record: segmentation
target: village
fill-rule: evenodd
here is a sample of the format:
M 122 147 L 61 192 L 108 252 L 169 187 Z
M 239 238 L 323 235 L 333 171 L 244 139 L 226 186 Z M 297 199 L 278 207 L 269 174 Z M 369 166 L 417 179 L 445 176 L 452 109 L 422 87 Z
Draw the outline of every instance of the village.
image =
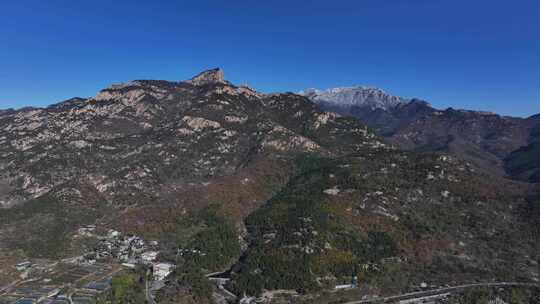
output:
M 147 242 L 137 236 L 125 236 L 121 232 L 110 229 L 102 233 L 94 224 L 79 228 L 74 238 L 93 238 L 97 240 L 97 246 L 82 255 L 58 261 L 32 260 L 22 261 L 13 266 L 20 274 L 18 280 L 0 290 L 0 304 L 32 304 L 36 303 L 45 304 L 86 304 L 93 303 L 101 294 L 110 289 L 113 275 L 123 270 L 142 266 L 149 269 L 149 281 L 147 293 L 150 301 L 153 301 L 154 293 L 164 286 L 164 280 L 175 269 L 176 265 L 158 260 L 158 241 Z

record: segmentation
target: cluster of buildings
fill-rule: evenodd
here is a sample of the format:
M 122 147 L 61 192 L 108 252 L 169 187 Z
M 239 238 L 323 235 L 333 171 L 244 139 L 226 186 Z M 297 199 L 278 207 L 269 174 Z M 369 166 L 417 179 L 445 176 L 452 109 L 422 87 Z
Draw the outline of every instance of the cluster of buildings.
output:
M 175 265 L 170 263 L 159 262 L 158 241 L 145 242 L 142 238 L 134 235 L 126 236 L 118 231 L 110 229 L 105 235 L 97 235 L 95 225 L 89 225 L 79 229 L 78 235 L 88 237 L 96 237 L 100 240 L 93 251 L 89 252 L 82 256 L 80 262 L 90 264 L 109 259 L 113 259 L 119 261 L 125 268 L 134 268 L 138 265 L 150 266 L 153 271 L 154 281 L 162 281 L 175 269 Z
M 9 291 L 0 293 L 0 304 L 9 303 L 28 304 L 32 303 L 61 304 L 85 304 L 92 303 L 96 297 L 111 287 L 113 272 L 120 266 L 133 269 L 142 266 L 151 269 L 152 280 L 148 291 L 153 294 L 165 285 L 165 279 L 177 268 L 174 264 L 160 261 L 158 241 L 145 241 L 141 237 L 133 235 L 124 235 L 120 232 L 112 229 L 106 230 L 100 229 L 94 225 L 88 225 L 78 229 L 75 238 L 88 239 L 91 245 L 89 250 L 83 255 L 63 260 L 59 263 L 47 263 L 32 261 L 23 261 L 13 266 L 21 273 L 22 283 L 13 285 Z M 54 280 L 57 276 L 63 278 L 70 278 L 64 283 L 54 284 Z M 91 277 L 89 283 L 81 279 Z M 70 287 L 64 290 L 65 286 Z

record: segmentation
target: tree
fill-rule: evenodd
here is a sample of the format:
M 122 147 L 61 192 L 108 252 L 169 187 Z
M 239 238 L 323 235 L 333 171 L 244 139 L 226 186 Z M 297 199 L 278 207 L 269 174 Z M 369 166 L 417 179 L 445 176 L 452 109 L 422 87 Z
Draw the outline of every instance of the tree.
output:
M 146 303 L 144 280 L 144 276 L 136 272 L 128 272 L 115 276 L 112 280 L 112 287 L 108 298 L 112 304 L 120 303 L 125 304 L 139 304 Z

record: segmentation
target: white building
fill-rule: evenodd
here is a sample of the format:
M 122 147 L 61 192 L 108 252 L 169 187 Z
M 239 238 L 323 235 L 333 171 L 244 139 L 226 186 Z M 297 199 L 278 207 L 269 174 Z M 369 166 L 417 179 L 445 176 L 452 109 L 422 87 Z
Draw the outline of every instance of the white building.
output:
M 133 269 L 137 266 L 133 263 L 122 263 L 122 267 L 123 266 L 127 268 Z
M 121 234 L 120 232 L 112 229 L 111 228 L 108 232 L 108 237 L 111 238 L 116 238 L 120 236 Z
M 335 286 L 335 290 L 346 289 L 350 289 L 355 288 L 355 285 L 353 284 L 344 284 L 342 285 L 337 285 Z
M 87 237 L 91 237 L 94 236 L 94 232 L 96 228 L 95 225 L 87 225 L 89 226 L 85 226 L 78 229 L 78 234 L 81 236 Z
M 149 251 L 141 254 L 141 259 L 145 262 L 152 262 L 156 260 L 158 253 L 157 251 Z
M 163 280 L 174 270 L 175 266 L 175 265 L 168 263 L 158 263 L 153 265 L 153 270 L 154 280 L 159 281 Z
M 21 263 L 16 264 L 16 266 L 15 266 L 18 271 L 23 271 L 31 267 L 32 265 L 32 263 L 30 261 L 26 261 Z

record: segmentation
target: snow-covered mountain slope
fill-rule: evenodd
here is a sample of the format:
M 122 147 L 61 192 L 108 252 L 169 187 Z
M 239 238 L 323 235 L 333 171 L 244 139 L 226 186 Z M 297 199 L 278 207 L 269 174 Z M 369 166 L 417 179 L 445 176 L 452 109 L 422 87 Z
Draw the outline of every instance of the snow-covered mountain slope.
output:
M 407 99 L 391 95 L 380 89 L 371 87 L 361 86 L 356 86 L 352 87 L 345 87 L 333 88 L 325 90 L 309 89 L 298 93 L 305 96 L 317 103 L 322 104 L 322 103 L 345 107 L 367 107 L 373 110 L 378 109 L 388 110 L 395 107 L 400 104 L 409 102 L 409 100 Z

